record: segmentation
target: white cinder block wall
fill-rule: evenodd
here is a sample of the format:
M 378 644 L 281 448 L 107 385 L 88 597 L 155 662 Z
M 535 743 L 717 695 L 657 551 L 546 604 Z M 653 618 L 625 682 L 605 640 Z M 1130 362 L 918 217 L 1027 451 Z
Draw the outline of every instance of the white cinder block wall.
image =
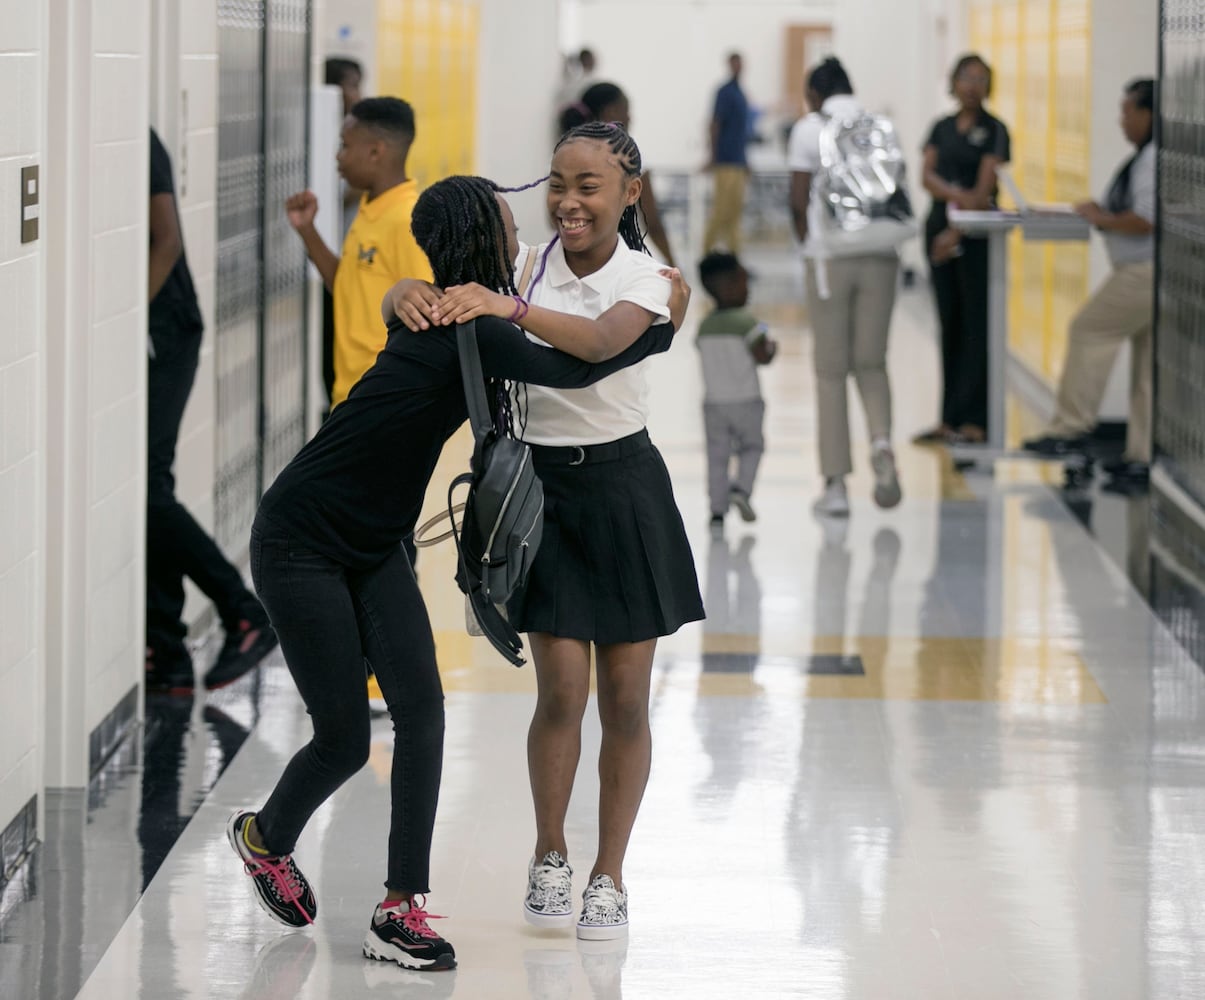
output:
M 43 317 L 44 241 L 20 244 L 20 172 L 23 167 L 45 161 L 45 7 L 27 0 L 0 0 L 0 91 L 5 94 L 5 110 L 0 116 L 0 830 L 4 830 L 41 788 L 42 704 L 45 648 L 40 628 L 45 558 L 41 527 L 45 496 L 45 463 Z
M 146 0 L 92 0 L 93 37 L 91 103 L 91 267 L 92 315 L 84 329 L 111 350 L 89 350 L 87 432 L 77 440 L 87 451 L 87 522 L 82 556 L 86 564 L 85 726 L 90 733 L 140 680 L 144 658 L 143 638 L 146 378 L 146 279 L 148 188 L 149 9 Z
M 143 670 L 146 353 L 146 281 L 148 184 L 149 0 L 49 0 L 46 274 L 55 276 L 45 300 L 47 463 L 46 699 L 44 784 L 48 787 L 80 787 L 89 777 L 89 735 L 140 685 Z

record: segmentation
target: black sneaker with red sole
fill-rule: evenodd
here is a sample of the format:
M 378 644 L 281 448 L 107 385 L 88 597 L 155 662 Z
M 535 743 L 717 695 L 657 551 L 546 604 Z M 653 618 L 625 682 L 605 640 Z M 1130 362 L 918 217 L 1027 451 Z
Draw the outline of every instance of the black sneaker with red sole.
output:
M 270 624 L 266 622 L 257 624 L 244 620 L 239 622 L 237 630 L 227 633 L 225 643 L 212 668 L 205 674 L 204 685 L 207 690 L 216 690 L 233 683 L 254 669 L 278 644 L 278 639 Z
M 186 652 L 180 655 L 168 656 L 159 653 L 151 647 L 147 647 L 145 659 L 145 691 L 153 693 L 185 696 L 193 694 L 196 684 L 193 662 Z

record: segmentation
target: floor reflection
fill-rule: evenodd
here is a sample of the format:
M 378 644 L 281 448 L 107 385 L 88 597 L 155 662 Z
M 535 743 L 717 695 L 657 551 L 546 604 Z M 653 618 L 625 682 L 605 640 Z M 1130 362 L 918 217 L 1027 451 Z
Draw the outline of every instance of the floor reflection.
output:
M 266 682 L 258 669 L 235 685 L 206 697 L 147 695 L 140 738 L 126 740 L 83 792 L 48 792 L 44 839 L 28 863 L 19 884 L 9 886 L 0 916 L 0 947 L 15 946 L 20 960 L 0 963 L 0 997 L 66 1000 L 75 996 L 174 847 L 179 836 L 242 746 L 259 715 Z M 142 995 L 156 1000 L 180 994 L 179 985 L 146 976 Z M 130 851 L 130 830 L 136 831 L 136 850 Z

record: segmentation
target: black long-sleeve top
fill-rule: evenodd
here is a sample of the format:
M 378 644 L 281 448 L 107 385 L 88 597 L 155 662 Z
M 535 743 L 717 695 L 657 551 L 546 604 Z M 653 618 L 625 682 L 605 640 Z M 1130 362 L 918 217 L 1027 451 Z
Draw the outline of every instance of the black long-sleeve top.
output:
M 390 325 L 386 346 L 343 403 L 281 473 L 261 501 L 256 521 L 260 530 L 279 529 L 351 569 L 367 569 L 385 559 L 415 527 L 424 496 L 444 443 L 467 418 L 456 340 L 451 328 L 414 333 L 397 322 Z M 499 319 L 483 318 L 476 321 L 478 346 L 485 376 L 562 388 L 582 388 L 671 345 L 674 327 L 668 323 L 654 325 L 624 351 L 606 363 L 592 364 L 530 341 L 519 328 Z

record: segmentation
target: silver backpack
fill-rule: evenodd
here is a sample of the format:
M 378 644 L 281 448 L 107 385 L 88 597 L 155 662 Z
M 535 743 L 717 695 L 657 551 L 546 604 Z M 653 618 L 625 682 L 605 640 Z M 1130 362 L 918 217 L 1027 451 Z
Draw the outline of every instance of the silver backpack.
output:
M 821 168 L 815 180 L 815 196 L 820 199 L 823 244 L 834 257 L 881 253 L 896 250 L 899 245 L 915 234 L 914 217 L 907 189 L 905 160 L 894 125 L 887 117 L 869 113 L 863 113 L 848 118 L 827 117 L 820 135 Z

